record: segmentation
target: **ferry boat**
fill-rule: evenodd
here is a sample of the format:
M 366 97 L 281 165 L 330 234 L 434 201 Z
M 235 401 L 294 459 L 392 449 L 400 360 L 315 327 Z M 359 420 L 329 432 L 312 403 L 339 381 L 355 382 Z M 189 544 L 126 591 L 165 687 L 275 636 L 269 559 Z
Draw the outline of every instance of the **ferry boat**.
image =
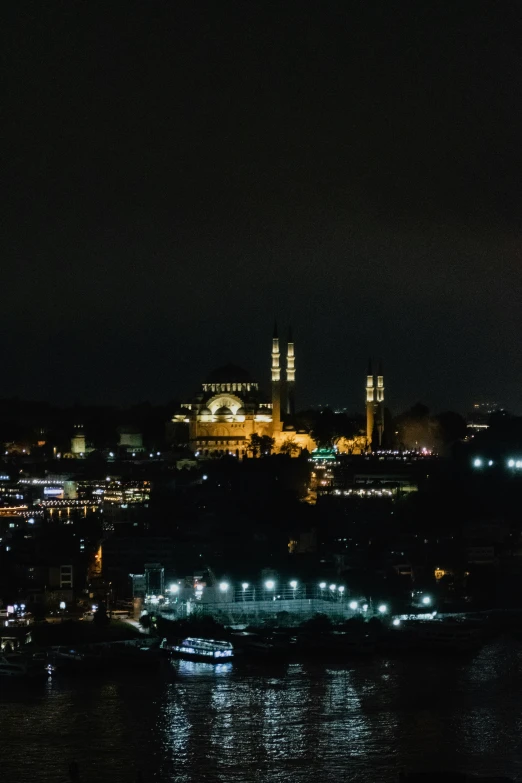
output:
M 179 643 L 173 644 L 169 644 L 165 638 L 161 641 L 160 648 L 169 654 L 185 659 L 209 662 L 221 663 L 234 657 L 234 649 L 231 642 L 211 640 L 199 638 L 188 637 Z

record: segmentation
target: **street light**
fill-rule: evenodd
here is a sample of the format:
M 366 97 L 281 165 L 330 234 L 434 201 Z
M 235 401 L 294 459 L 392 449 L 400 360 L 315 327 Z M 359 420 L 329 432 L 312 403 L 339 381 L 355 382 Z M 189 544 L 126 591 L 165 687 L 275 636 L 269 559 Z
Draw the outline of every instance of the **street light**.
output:
M 226 582 L 222 582 L 219 584 L 219 588 L 221 592 L 225 592 L 228 590 L 229 586 L 230 585 Z
M 178 593 L 180 588 L 179 589 L 179 585 L 175 584 L 172 584 L 170 587 L 170 592 L 174 594 Z
M 400 619 L 398 618 L 394 618 L 392 622 L 393 625 L 395 626 L 399 626 L 400 624 Z
M 330 591 L 335 591 L 336 587 L 336 585 L 331 583 L 329 587 Z
M 296 589 L 298 584 L 296 580 L 292 580 L 291 582 L 290 580 L 290 585 L 293 590 L 295 590 Z
M 431 597 L 429 596 L 424 596 L 422 599 L 422 603 L 425 605 L 430 605 L 431 603 Z
M 341 595 L 344 593 L 345 589 L 345 587 L 343 586 L 339 586 L 338 590 Z
M 243 581 L 242 586 L 243 591 L 246 591 L 248 588 L 250 583 L 244 582 Z
M 388 609 L 386 605 L 384 604 L 382 604 L 378 606 L 378 610 L 381 614 L 385 614 L 386 613 Z
M 358 606 L 358 603 L 355 601 L 351 601 L 349 604 L 349 608 L 353 611 L 357 610 Z
M 322 590 L 324 590 L 326 587 L 326 582 L 322 582 L 319 584 L 319 588 Z
M 273 590 L 275 587 L 275 582 L 272 580 L 267 580 L 265 583 L 265 588 L 268 590 Z
M 473 461 L 473 466 L 477 468 L 481 467 L 483 463 L 481 458 L 475 458 Z
M 365 612 L 368 610 L 368 603 L 367 605 L 366 603 L 362 605 L 362 611 Z

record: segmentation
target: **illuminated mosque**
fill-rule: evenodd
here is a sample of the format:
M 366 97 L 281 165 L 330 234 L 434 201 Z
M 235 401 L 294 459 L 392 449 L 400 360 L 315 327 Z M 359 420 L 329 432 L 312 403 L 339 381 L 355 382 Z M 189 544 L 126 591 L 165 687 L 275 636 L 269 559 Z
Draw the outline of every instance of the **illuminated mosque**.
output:
M 200 392 L 174 415 L 172 421 L 189 423 L 189 448 L 203 456 L 231 454 L 241 457 L 248 455 L 251 435 L 268 436 L 274 439 L 274 452 L 285 451 L 295 456 L 305 449 L 312 450 L 316 445 L 305 430 L 297 430 L 291 422 L 295 410 L 295 356 L 293 339 L 290 332 L 287 343 L 285 368 L 280 367 L 281 353 L 278 332 L 275 326 L 272 342 L 271 363 L 271 397 L 265 396 L 259 387 L 258 382 L 252 379 L 247 371 L 233 364 L 226 365 L 213 371 L 202 385 Z
M 260 390 L 258 382 L 252 379 L 247 371 L 230 363 L 211 372 L 193 399 L 183 405 L 172 418 L 172 424 L 188 424 L 188 445 L 193 452 L 204 457 L 231 454 L 241 458 L 253 453 L 251 436 L 267 436 L 273 439 L 273 451 L 297 456 L 305 449 L 311 451 L 317 446 L 308 432 L 294 426 L 296 369 L 294 341 L 290 332 L 286 346 L 286 363 L 281 367 L 281 350 L 277 327 L 275 327 L 272 340 L 271 363 L 271 396 L 267 396 Z M 360 453 L 381 447 L 384 428 L 384 384 L 381 366 L 375 377 L 370 364 L 366 378 L 366 435 L 356 436 L 353 440 L 340 439 L 335 446 L 339 452 Z

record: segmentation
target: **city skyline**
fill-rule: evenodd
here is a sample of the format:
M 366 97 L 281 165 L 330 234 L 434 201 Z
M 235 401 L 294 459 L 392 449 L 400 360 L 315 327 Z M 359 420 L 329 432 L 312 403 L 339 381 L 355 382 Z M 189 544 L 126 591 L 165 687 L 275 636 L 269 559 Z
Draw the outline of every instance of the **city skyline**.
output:
M 309 376 L 316 382 L 317 397 L 314 392 L 301 358 L 311 355 L 305 344 L 301 347 L 298 336 L 296 345 L 297 375 L 295 397 L 297 410 L 325 408 L 366 416 L 367 398 L 366 380 L 368 363 L 384 368 L 387 388 L 390 383 L 387 378 L 392 378 L 391 387 L 397 389 L 397 396 L 387 393 L 385 407 L 396 415 L 419 403 L 426 404 L 432 413 L 453 409 L 465 416 L 480 404 L 504 410 L 519 416 L 520 408 L 510 406 L 505 403 L 506 395 L 464 393 L 461 398 L 461 406 L 444 403 L 452 398 L 451 390 L 446 397 L 434 397 L 431 391 L 431 379 L 427 378 L 415 386 L 409 377 L 399 378 L 396 385 L 392 368 L 376 354 L 363 361 L 358 369 L 358 377 L 347 379 L 344 394 L 334 367 L 330 378 L 322 374 L 320 379 L 316 379 L 313 366 Z M 146 402 L 159 406 L 175 402 L 179 404 L 194 393 L 212 372 L 230 366 L 238 367 L 248 373 L 264 393 L 270 395 L 270 350 L 271 342 L 266 336 L 271 332 L 267 329 L 264 341 L 264 350 L 260 356 L 252 355 L 243 362 L 221 350 L 216 351 L 221 361 L 210 362 L 206 368 L 198 368 L 187 362 L 185 375 L 179 375 L 171 393 L 164 396 L 151 386 L 148 394 L 146 388 L 142 397 L 132 397 L 119 376 L 108 393 L 103 385 L 90 397 L 82 393 L 82 387 L 78 388 L 73 396 L 64 396 L 58 391 L 38 396 L 33 386 L 24 397 L 16 390 L 10 394 L 5 383 L 0 393 L 0 399 L 19 398 L 28 402 L 40 402 L 63 407 L 74 405 L 87 406 L 108 406 L 126 408 Z M 324 357 L 321 357 L 320 367 L 325 370 Z
M 99 4 L 78 0 L 25 0 L 4 5 L 2 22 L 2 271 L 0 411 L 0 710 L 3 731 L 2 780 L 137 781 L 295 781 L 447 779 L 515 780 L 520 778 L 520 688 L 522 684 L 522 351 L 521 215 L 522 211 L 522 4 L 487 0 L 403 2 L 306 2 L 129 0 Z

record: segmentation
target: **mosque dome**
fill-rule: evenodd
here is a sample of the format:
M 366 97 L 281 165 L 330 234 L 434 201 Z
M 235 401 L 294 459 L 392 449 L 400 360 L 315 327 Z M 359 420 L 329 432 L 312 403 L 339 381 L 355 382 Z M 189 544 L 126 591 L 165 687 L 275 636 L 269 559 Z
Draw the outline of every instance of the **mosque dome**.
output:
M 216 410 L 215 414 L 219 416 L 228 416 L 232 415 L 232 412 L 227 406 L 223 406 Z
M 212 384 L 243 383 L 252 383 L 252 379 L 249 373 L 239 366 L 232 364 L 227 364 L 212 371 L 208 376 L 206 382 Z
M 198 412 L 201 415 L 212 415 L 212 413 L 210 409 L 206 406 L 201 407 Z
M 236 415 L 246 415 L 247 411 L 246 411 L 245 407 L 241 406 L 236 412 Z

